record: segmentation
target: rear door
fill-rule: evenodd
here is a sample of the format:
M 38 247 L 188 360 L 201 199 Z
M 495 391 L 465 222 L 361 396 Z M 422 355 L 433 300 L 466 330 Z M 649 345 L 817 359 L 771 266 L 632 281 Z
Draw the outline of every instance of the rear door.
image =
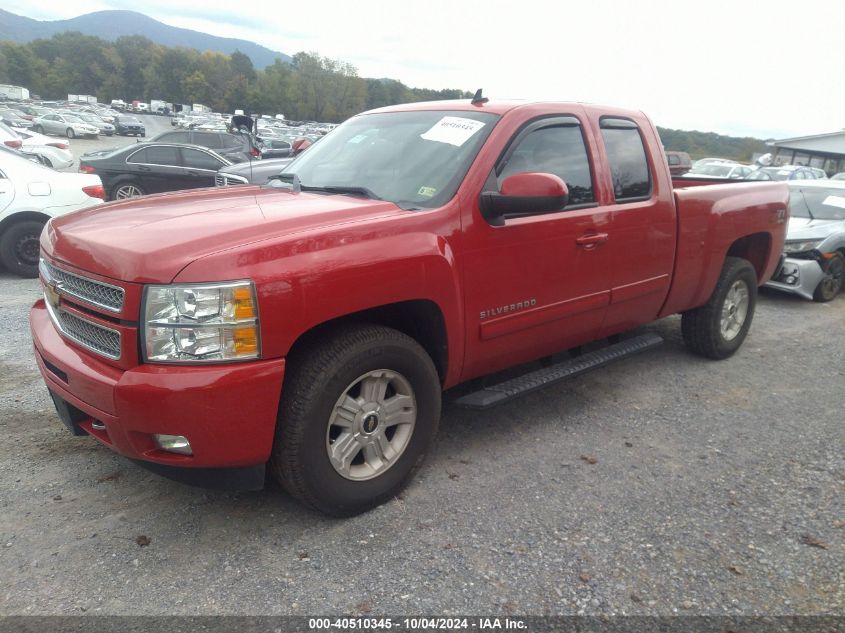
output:
M 613 238 L 607 245 L 609 276 L 611 294 L 606 318 L 599 336 L 608 336 L 651 321 L 656 318 L 668 294 L 674 263 L 676 240 L 676 219 L 671 180 L 664 165 L 654 161 L 659 155 L 660 140 L 645 117 L 635 121 L 626 117 L 604 116 L 591 122 L 597 126 L 596 134 L 601 140 L 599 148 L 608 167 L 603 172 L 612 198 L 608 209 L 612 216 Z
M 518 172 L 543 172 L 559 175 L 571 191 L 568 204 L 560 211 L 516 218 L 505 218 L 503 226 L 492 226 L 482 218 L 476 197 L 471 223 L 464 223 L 464 269 L 467 347 L 464 378 L 492 372 L 516 363 L 536 358 L 592 340 L 599 331 L 609 303 L 612 272 L 607 244 L 614 240 L 612 224 L 614 208 L 602 204 L 596 188 L 596 167 L 592 160 L 595 141 L 582 107 L 571 111 L 532 120 L 515 133 L 487 180 L 484 191 L 498 191 L 505 178 Z

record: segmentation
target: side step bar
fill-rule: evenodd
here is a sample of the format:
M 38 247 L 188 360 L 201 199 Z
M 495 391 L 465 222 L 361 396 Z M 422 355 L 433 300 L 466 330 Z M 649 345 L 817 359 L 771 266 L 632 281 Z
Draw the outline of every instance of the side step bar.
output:
M 550 367 L 542 368 L 472 393 L 467 394 L 455 400 L 454 404 L 463 407 L 475 409 L 486 409 L 565 379 L 571 378 L 660 345 L 664 341 L 659 335 L 648 333 L 619 342 L 602 349 L 584 354 L 572 359 L 568 359 Z

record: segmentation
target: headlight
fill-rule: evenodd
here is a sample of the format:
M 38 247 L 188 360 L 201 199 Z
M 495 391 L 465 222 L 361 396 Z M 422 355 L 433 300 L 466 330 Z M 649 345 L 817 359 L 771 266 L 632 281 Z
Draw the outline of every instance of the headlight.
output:
M 142 321 L 144 357 L 145 361 L 169 363 L 222 362 L 259 358 L 260 354 L 257 302 L 253 283 L 248 281 L 215 284 L 147 286 L 144 300 Z
M 806 240 L 804 241 L 788 241 L 785 243 L 784 250 L 785 253 L 799 253 L 813 250 L 819 246 L 823 240 Z

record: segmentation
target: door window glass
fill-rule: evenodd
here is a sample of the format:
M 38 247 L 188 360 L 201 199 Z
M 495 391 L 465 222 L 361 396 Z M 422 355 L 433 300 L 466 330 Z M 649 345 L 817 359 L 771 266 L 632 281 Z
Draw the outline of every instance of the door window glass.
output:
M 577 124 L 564 126 L 551 126 L 533 130 L 522 138 L 509 156 L 498 176 L 497 182 L 500 189 L 505 178 L 515 173 L 528 172 L 538 172 L 549 173 L 559 176 L 566 184 L 569 190 L 569 201 L 567 206 L 594 202 L 594 195 L 591 169 L 581 129 Z

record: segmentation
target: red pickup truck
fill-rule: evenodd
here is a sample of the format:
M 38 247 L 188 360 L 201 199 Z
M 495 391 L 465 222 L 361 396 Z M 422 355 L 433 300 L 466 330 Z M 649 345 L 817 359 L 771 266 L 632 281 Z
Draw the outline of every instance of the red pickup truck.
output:
M 313 146 L 270 183 L 165 194 L 118 202 L 50 220 L 41 237 L 43 298 L 30 311 L 36 360 L 61 418 L 74 434 L 90 435 L 116 451 L 164 475 L 199 485 L 255 489 L 265 484 L 265 467 L 297 499 L 328 514 L 353 515 L 391 498 L 403 487 L 433 441 L 440 416 L 442 391 L 465 381 L 606 338 L 611 345 L 459 397 L 456 403 L 481 409 L 651 346 L 656 336 L 618 336 L 655 319 L 682 312 L 683 339 L 694 352 L 719 360 L 740 347 L 751 325 L 757 290 L 775 271 L 783 248 L 788 194 L 782 183 L 673 184 L 658 133 L 641 112 L 569 103 L 495 103 L 476 100 L 424 103 L 379 109 L 354 117 Z

